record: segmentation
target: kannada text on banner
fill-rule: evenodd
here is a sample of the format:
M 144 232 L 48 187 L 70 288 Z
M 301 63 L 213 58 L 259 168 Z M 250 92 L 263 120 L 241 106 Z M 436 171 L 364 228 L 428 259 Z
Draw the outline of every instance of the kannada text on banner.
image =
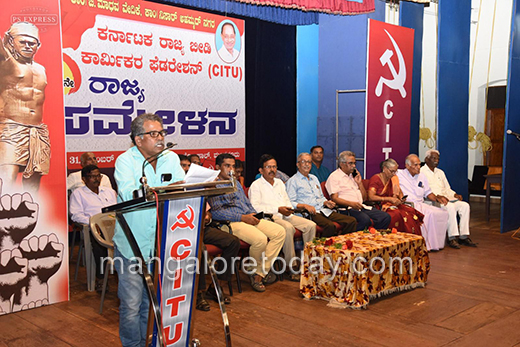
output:
M 211 166 L 214 161 L 213 153 L 227 148 L 243 157 L 245 142 L 244 21 L 175 7 L 139 1 L 94 1 L 68 0 L 62 2 L 65 101 L 65 123 L 69 169 L 78 168 L 76 158 L 85 151 L 103 152 L 103 157 L 115 157 L 131 145 L 129 136 L 131 120 L 139 114 L 147 112 L 161 115 L 168 134 L 165 141 L 176 143 L 175 152 L 180 153 L 208 154 L 207 166 Z

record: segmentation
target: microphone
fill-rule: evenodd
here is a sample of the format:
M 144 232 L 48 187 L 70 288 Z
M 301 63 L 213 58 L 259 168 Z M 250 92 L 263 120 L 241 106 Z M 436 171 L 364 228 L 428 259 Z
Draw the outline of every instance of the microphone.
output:
M 506 132 L 507 134 L 517 136 L 515 137 L 520 138 L 520 134 L 512 131 L 513 130 L 508 129 Z
M 143 194 L 146 194 L 147 181 L 145 173 L 145 169 L 146 165 L 150 164 L 155 161 L 166 151 L 177 145 L 171 142 L 167 142 L 169 143 L 166 143 L 165 148 L 159 152 L 145 159 L 142 166 L 142 176 L 140 180 L 140 183 L 142 183 L 143 190 Z

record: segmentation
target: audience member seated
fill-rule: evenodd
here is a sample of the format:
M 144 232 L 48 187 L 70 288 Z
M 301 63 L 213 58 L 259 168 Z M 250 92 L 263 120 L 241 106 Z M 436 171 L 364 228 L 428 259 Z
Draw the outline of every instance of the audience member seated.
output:
M 342 151 L 339 156 L 339 168 L 330 175 L 326 183 L 326 188 L 333 201 L 339 206 L 347 208 L 346 212 L 357 220 L 357 230 L 363 230 L 371 226 L 377 229 L 387 229 L 392 219 L 388 213 L 363 205 L 363 201 L 367 200 L 367 194 L 362 182 L 361 174 L 357 171 L 355 166 L 356 162 L 355 154 L 350 151 Z
M 422 230 L 422 236 L 424 237 L 426 244 L 428 250 L 439 250 L 444 247 L 448 218 L 448 214 L 446 210 L 423 203 L 425 198 L 436 202 L 443 203 L 443 199 L 435 195 L 431 190 L 425 175 L 420 172 L 420 161 L 417 155 L 411 154 L 407 156 L 405 161 L 406 169 L 400 169 L 397 173 L 401 190 L 407 197 L 406 201 L 412 202 L 415 209 L 421 212 L 424 216 Z
M 81 174 L 84 185 L 74 190 L 70 198 L 70 207 L 71 219 L 76 222 L 88 225 L 91 216 L 101 213 L 101 208 L 117 203 L 116 196 L 116 192 L 110 187 L 105 187 L 101 185 L 101 181 L 102 177 L 98 167 L 94 165 L 87 165 L 81 170 Z M 95 287 L 96 291 L 101 292 L 103 281 L 102 265 L 100 259 L 107 256 L 107 250 L 92 238 L 92 249 L 96 266 L 96 282 Z
M 289 180 L 289 176 L 283 172 L 279 170 L 277 170 L 276 175 L 275 177 L 281 180 L 284 184 Z M 259 179 L 261 176 L 261 174 L 259 173 L 255 176 L 255 180 Z
M 381 163 L 381 172 L 372 176 L 369 183 L 368 196 L 370 201 L 381 202 L 381 210 L 387 212 L 391 217 L 390 228 L 395 228 L 399 231 L 419 235 L 421 235 L 421 226 L 423 222 L 424 215 L 410 206 L 403 203 L 403 194 L 399 185 L 399 180 L 396 174 L 398 167 L 398 163 L 394 160 L 390 158 Z
M 318 145 L 312 147 L 310 151 L 312 159 L 312 167 L 310 173 L 314 175 L 318 178 L 319 182 L 326 182 L 330 174 L 330 170 L 326 167 L 322 165 L 324 154 L 323 147 Z
M 243 188 L 245 188 L 244 166 L 244 162 L 238 159 L 236 159 L 235 162 L 236 167 L 235 170 L 235 178 L 239 181 Z
M 85 185 L 82 178 L 81 169 L 79 171 L 69 174 L 67 178 L 67 189 L 71 192 L 77 188 Z M 97 166 L 98 164 L 97 159 L 94 153 L 90 152 L 85 152 L 80 157 L 80 162 L 82 169 L 88 165 L 93 165 Z M 110 180 L 107 175 L 101 174 L 101 186 L 112 188 Z
M 211 214 L 208 210 L 205 215 L 205 225 L 203 237 L 203 243 L 207 245 L 214 245 L 222 250 L 219 261 L 216 261 L 215 266 L 216 273 L 222 287 L 223 282 L 228 282 L 231 278 L 234 268 L 232 258 L 236 257 L 240 248 L 240 240 L 235 236 L 211 226 Z M 204 261 L 204 264 L 200 264 L 201 272 L 200 271 L 196 309 L 204 311 L 210 311 L 210 306 L 206 299 L 207 298 L 218 302 L 216 291 L 212 283 L 206 292 L 206 280 L 205 276 L 208 270 L 207 259 L 201 256 L 201 261 Z M 226 305 L 231 303 L 230 297 L 224 296 L 220 298 Z
M 272 283 L 276 280 L 276 276 L 270 271 L 273 262 L 278 255 L 283 245 L 285 238 L 285 230 L 278 224 L 262 219 L 258 220 L 255 216 L 257 213 L 245 195 L 244 191 L 239 184 L 236 192 L 208 198 L 214 220 L 229 221 L 233 234 L 250 245 L 249 254 L 254 259 L 255 263 L 250 270 L 254 274 L 250 275 L 251 284 L 254 290 L 260 292 L 266 291 L 264 284 L 268 284 Z M 230 172 L 235 170 L 235 160 L 234 156 L 228 153 L 222 153 L 216 159 L 216 169 L 221 170 L 217 180 L 227 180 L 231 178 Z
M 187 173 L 191 165 L 191 162 L 189 158 L 185 155 L 179 154 L 180 164 L 185 173 Z
M 323 228 L 322 237 L 330 237 L 336 235 L 336 227 L 333 222 L 339 223 L 342 229 L 341 234 L 355 232 L 357 223 L 355 218 L 332 211 L 332 209 L 336 207 L 336 203 L 325 198 L 321 189 L 320 184 L 316 176 L 310 174 L 311 166 L 311 154 L 303 152 L 298 155 L 297 162 L 298 172 L 290 178 L 286 185 L 288 196 L 294 208 L 305 209 L 310 215 L 312 220 L 319 226 Z
M 188 156 L 189 159 L 192 164 L 195 164 L 200 166 L 202 165 L 201 162 L 200 157 L 196 154 L 192 154 Z
M 448 244 L 451 248 L 460 249 L 459 245 L 464 245 L 476 248 L 476 244 L 471 241 L 469 234 L 470 205 L 466 202 L 462 201 L 463 197 L 452 190 L 443 170 L 438 168 L 440 157 L 439 151 L 431 149 L 426 152 L 425 164 L 421 169 L 421 173 L 425 175 L 428 181 L 430 187 L 433 193 L 443 200 L 443 204 L 442 208 L 448 210 L 448 235 L 449 239 Z M 457 214 L 460 219 L 460 224 L 457 223 Z
M 272 214 L 274 222 L 282 226 L 285 231 L 285 241 L 283 247 L 284 256 L 288 272 L 287 275 L 291 281 L 299 281 L 301 277 L 297 274 L 298 270 L 291 267 L 296 265 L 294 261 L 296 257 L 294 245 L 294 240 L 295 228 L 299 229 L 302 233 L 302 238 L 304 243 L 314 240 L 316 232 L 316 224 L 310 220 L 305 218 L 293 215 L 293 211 L 291 201 L 287 195 L 284 183 L 279 179 L 275 177 L 277 170 L 277 163 L 273 156 L 269 154 L 265 154 L 261 156 L 259 164 L 259 170 L 262 176 L 253 182 L 249 190 L 249 197 L 252 205 L 256 211 Z

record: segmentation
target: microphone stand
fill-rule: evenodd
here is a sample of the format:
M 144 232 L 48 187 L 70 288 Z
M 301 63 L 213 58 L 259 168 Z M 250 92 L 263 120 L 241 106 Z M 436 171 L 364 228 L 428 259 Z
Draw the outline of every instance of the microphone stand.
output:
M 512 135 L 516 137 L 518 141 L 519 140 L 520 142 L 520 134 L 512 131 L 508 129 L 506 132 L 508 135 Z
M 171 143 L 173 142 L 168 142 L 163 150 L 162 150 L 158 153 L 151 156 L 145 159 L 142 166 L 142 177 L 140 178 L 140 182 L 142 185 L 142 193 L 145 198 L 146 194 L 149 187 L 147 183 L 147 179 L 145 173 L 145 169 L 146 165 L 150 164 L 155 161 L 157 161 L 160 156 L 166 151 L 174 147 L 177 144 Z

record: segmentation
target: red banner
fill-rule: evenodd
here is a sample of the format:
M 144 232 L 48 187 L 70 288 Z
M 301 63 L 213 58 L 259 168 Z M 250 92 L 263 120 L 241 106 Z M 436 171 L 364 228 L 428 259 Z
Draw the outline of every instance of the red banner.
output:
M 0 204 L 0 315 L 41 306 L 68 299 L 67 213 L 66 198 L 63 87 L 59 9 L 59 0 L 4 1 L 0 17 L 0 193 L 2 197 Z
M 404 166 L 404 159 L 409 153 L 410 125 L 414 30 L 369 19 L 369 28 L 367 62 L 366 124 L 365 150 L 365 174 L 367 178 L 380 171 L 380 164 L 384 159 L 393 158 L 402 166 Z
M 296 0 L 235 0 L 235 1 L 257 5 L 273 6 L 291 9 L 298 9 L 304 11 L 312 11 L 343 15 L 349 15 L 374 12 L 375 8 L 374 0 Z

